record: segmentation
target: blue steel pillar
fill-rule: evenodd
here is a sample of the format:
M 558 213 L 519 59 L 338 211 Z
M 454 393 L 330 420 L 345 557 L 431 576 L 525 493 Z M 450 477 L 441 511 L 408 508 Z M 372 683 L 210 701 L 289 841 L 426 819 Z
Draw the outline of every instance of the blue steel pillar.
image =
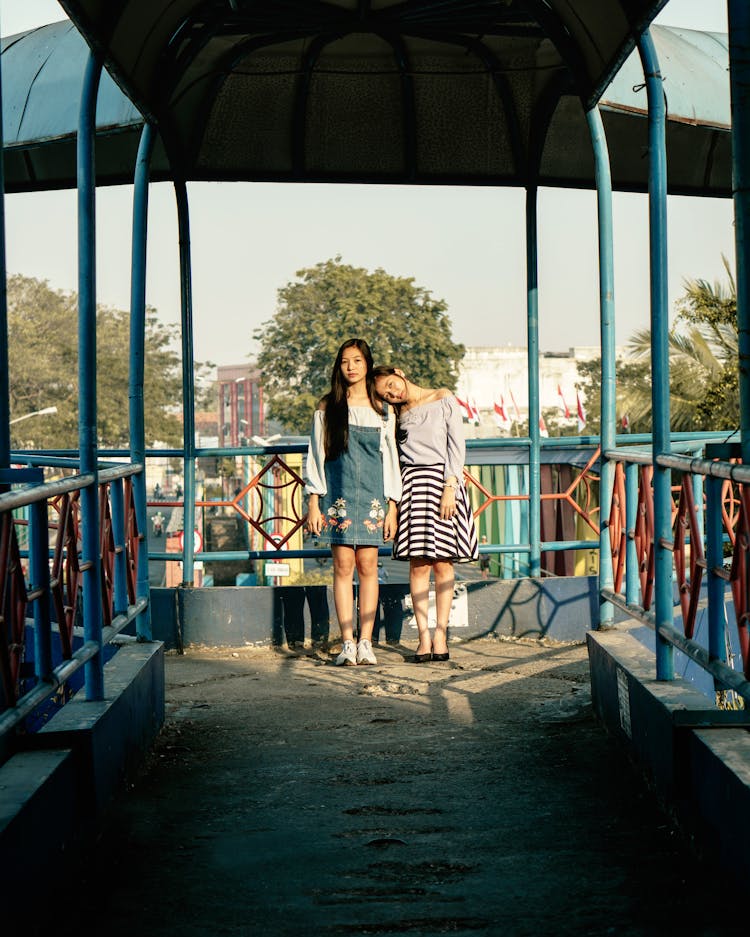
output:
M 96 105 L 102 62 L 90 52 L 84 76 L 77 143 L 78 226 L 78 259 L 79 313 L 78 318 L 79 372 L 79 444 L 81 473 L 94 475 L 94 484 L 81 490 L 82 526 L 83 612 L 84 641 L 102 644 L 102 627 L 99 508 L 96 375 L 96 296 L 95 163 L 94 154 Z M 85 687 L 87 700 L 103 699 L 103 663 L 101 651 L 85 664 Z
M 625 575 L 626 593 L 626 605 L 638 605 L 640 581 L 638 563 L 638 556 L 635 541 L 635 530 L 637 521 L 638 503 L 638 487 L 639 465 L 632 463 L 626 463 L 625 468 L 626 524 L 626 570 Z
M 750 156 L 750 8 L 745 0 L 729 0 L 728 11 L 732 138 L 733 197 L 735 221 L 737 316 L 739 347 L 739 372 L 741 451 L 743 464 L 750 465 Z
M 3 160 L 0 158 L 0 469 L 8 468 L 10 464 L 10 414 L 8 333 L 6 274 L 5 229 L 4 204 L 4 171 Z M 2 119 L 0 120 L 0 155 L 3 151 Z M 0 114 L 2 114 L 2 89 L 0 80 Z
M 605 132 L 598 107 L 593 107 L 586 114 L 590 133 L 595 163 L 595 175 L 597 191 L 599 270 L 600 335 L 601 345 L 601 425 L 600 432 L 602 456 L 600 482 L 600 544 L 599 589 L 614 589 L 614 578 L 607 512 L 612 500 L 615 464 L 604 458 L 604 452 L 616 448 L 615 351 L 613 223 L 611 173 Z M 599 627 L 611 625 L 614 619 L 613 604 L 599 600 Z
M 668 344 L 669 336 L 667 275 L 667 177 L 665 131 L 666 113 L 662 80 L 655 48 L 647 30 L 641 37 L 638 45 L 644 73 L 648 98 L 650 271 L 651 323 L 652 419 L 654 473 L 653 477 L 655 574 L 656 674 L 658 680 L 673 680 L 674 674 L 672 646 L 659 635 L 658 630 L 663 624 L 673 628 L 672 543 L 672 516 L 671 471 L 656 464 L 657 457 L 670 452 L 670 397 Z
M 143 129 L 137 157 L 134 184 L 132 244 L 129 392 L 130 455 L 132 463 L 143 465 L 142 471 L 133 477 L 133 493 L 139 531 L 142 535 L 138 548 L 136 599 L 149 598 L 148 553 L 148 525 L 145 456 L 144 383 L 145 369 L 146 293 L 147 231 L 150 164 L 155 136 L 153 127 L 146 122 Z M 152 637 L 150 605 L 136 619 L 137 640 L 150 641 Z
M 539 374 L 538 266 L 537 205 L 538 188 L 535 183 L 530 183 L 526 190 L 526 240 L 527 262 L 527 352 L 530 450 L 529 455 L 529 514 L 529 576 L 535 578 L 541 576 L 541 500 L 540 455 L 541 440 L 539 422 L 540 415 Z
M 182 336 L 183 409 L 184 431 L 184 539 L 183 562 L 183 585 L 192 587 L 194 579 L 194 543 L 193 532 L 195 528 L 195 417 L 194 394 L 194 349 L 193 334 L 191 257 L 188 197 L 184 181 L 175 181 L 175 188 L 178 218 L 180 265 Z
M 708 614 L 708 646 L 710 659 L 724 661 L 726 657 L 724 596 L 726 585 L 725 581 L 718 572 L 723 569 L 723 523 L 721 509 L 723 480 L 719 478 L 706 477 L 706 551 Z

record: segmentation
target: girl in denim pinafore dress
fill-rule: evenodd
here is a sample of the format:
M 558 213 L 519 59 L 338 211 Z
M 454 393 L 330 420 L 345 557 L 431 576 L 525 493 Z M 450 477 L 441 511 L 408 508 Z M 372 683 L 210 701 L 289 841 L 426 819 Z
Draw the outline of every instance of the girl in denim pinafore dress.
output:
M 395 418 L 391 409 L 375 399 L 371 386 L 372 356 L 366 342 L 359 338 L 343 343 L 338 352 L 331 379 L 331 391 L 322 401 L 314 416 L 306 465 L 306 491 L 309 495 L 308 529 L 321 543 L 330 544 L 334 562 L 334 599 L 343 641 L 343 648 L 336 664 L 376 664 L 371 642 L 378 599 L 377 548 L 393 536 L 396 526 L 397 505 L 401 492 L 401 476 L 395 439 Z M 359 642 L 354 642 L 353 574 L 356 567 L 359 581 Z

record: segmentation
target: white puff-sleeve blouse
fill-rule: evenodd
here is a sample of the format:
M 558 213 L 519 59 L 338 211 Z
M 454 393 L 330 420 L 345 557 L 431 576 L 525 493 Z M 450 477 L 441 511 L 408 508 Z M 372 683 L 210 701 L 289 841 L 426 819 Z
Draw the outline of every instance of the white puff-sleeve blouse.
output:
M 368 406 L 349 406 L 349 425 L 357 427 L 375 427 L 381 429 L 380 450 L 383 464 L 384 490 L 385 497 L 398 503 L 401 499 L 402 485 L 398 451 L 395 438 L 396 419 L 393 409 L 389 406 L 386 419 Z M 314 414 L 304 473 L 306 493 L 324 496 L 327 491 L 325 475 L 324 424 L 325 410 L 317 409 Z

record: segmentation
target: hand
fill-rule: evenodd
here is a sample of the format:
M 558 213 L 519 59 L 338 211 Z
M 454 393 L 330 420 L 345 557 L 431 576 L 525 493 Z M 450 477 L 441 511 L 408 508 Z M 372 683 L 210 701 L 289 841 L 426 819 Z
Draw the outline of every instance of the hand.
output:
M 324 523 L 324 519 L 318 504 L 317 497 L 314 502 L 312 498 L 310 500 L 307 519 L 307 528 L 310 533 L 314 535 L 319 535 L 323 529 Z
M 441 520 L 451 520 L 455 514 L 456 510 L 456 498 L 454 490 L 449 487 L 444 488 L 440 503 L 439 511 Z
M 389 502 L 389 506 L 385 517 L 383 530 L 385 543 L 391 540 L 395 537 L 397 527 L 398 508 L 395 502 Z

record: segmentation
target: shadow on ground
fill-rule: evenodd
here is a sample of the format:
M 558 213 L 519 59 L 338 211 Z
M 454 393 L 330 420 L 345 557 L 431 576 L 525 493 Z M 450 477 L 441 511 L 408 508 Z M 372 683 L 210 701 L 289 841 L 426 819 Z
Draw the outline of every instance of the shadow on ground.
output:
M 167 659 L 168 721 L 146 769 L 113 810 L 107 830 L 75 889 L 57 935 L 249 935 L 566 935 L 722 935 L 735 933 L 716 913 L 734 914 L 729 876 L 701 861 L 658 808 L 636 772 L 591 715 L 586 647 L 545 642 L 484 639 L 453 646 L 449 664 L 406 664 L 404 647 L 379 647 L 377 667 L 335 668 L 323 652 L 195 648 Z

